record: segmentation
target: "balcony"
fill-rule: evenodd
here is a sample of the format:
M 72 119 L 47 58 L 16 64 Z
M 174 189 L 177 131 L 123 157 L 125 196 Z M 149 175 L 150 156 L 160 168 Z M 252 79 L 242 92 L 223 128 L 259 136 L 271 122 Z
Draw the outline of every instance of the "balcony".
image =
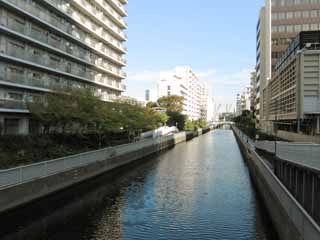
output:
M 25 102 L 23 101 L 18 100 L 4 99 L 0 99 L 0 109 L 8 109 L 23 110 L 27 110 L 27 107 Z
M 95 8 L 90 3 L 85 0 L 72 0 L 75 5 L 83 12 L 87 14 L 91 15 L 92 19 L 95 19 L 98 23 L 111 31 L 111 35 L 112 34 L 119 38 L 123 40 L 126 40 L 126 36 L 119 27 L 118 27 L 112 22 L 107 18 L 104 16 L 103 12 L 99 11 Z M 82 20 L 86 21 L 84 22 L 91 22 L 86 18 Z M 91 25 L 95 25 L 93 24 L 91 23 Z M 75 13 L 71 14 L 74 15 Z
M 124 28 L 127 28 L 128 26 L 127 22 L 117 13 L 103 0 L 96 0 L 96 1 L 104 11 L 106 15 L 107 15 L 112 18 L 117 22 Z
M 118 11 L 118 13 L 122 15 L 120 16 L 126 17 L 124 16 L 128 16 L 128 14 L 122 3 L 121 3 L 117 0 L 106 0 Z

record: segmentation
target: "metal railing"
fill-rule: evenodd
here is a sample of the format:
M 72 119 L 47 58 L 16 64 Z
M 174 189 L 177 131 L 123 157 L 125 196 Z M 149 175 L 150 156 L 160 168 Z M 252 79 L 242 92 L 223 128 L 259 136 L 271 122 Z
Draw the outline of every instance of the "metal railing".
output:
M 185 139 L 186 133 L 182 132 L 172 136 L 168 136 L 155 139 L 145 140 L 134 143 L 126 144 L 94 151 L 84 153 L 67 157 L 57 159 L 24 166 L 22 166 L 5 170 L 0 170 L 0 189 L 2 189 L 21 184 L 27 182 L 46 177 L 73 169 L 88 165 L 94 163 L 103 161 L 107 161 L 107 165 L 110 164 L 107 160 L 117 157 L 146 148 L 153 146 L 157 147 L 157 150 L 162 150 L 164 145 L 168 143 L 168 141 L 174 141 L 181 140 L 181 137 Z
M 313 161 L 320 162 L 320 156 L 315 154 L 311 154 L 312 148 L 315 147 L 318 154 L 319 145 L 313 144 L 299 144 L 278 142 L 277 151 L 279 151 L 276 158 L 271 161 L 274 173 L 276 176 L 296 200 L 315 221 L 319 226 L 320 222 L 320 168 L 314 168 L 312 162 L 307 160 L 314 157 Z M 274 142 L 266 141 L 258 141 L 254 144 L 258 149 L 262 149 L 270 153 L 274 153 Z M 241 138 L 246 142 L 248 138 L 243 132 L 238 129 L 234 128 L 240 138 Z M 285 157 L 287 157 L 291 160 L 286 160 Z M 320 166 L 319 162 L 316 166 Z

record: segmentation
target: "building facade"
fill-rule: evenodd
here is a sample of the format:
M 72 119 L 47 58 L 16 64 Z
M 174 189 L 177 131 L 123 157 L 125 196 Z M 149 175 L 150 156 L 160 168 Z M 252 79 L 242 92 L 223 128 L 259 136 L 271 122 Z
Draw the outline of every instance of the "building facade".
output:
M 214 101 L 212 95 L 212 86 L 208 82 L 204 82 L 202 85 L 201 90 L 201 100 L 202 98 L 201 107 L 201 118 L 207 120 L 205 121 L 210 122 L 214 121 Z
M 240 116 L 242 114 L 241 109 L 241 95 L 242 94 L 238 93 L 236 99 L 236 109 L 235 114 L 236 116 Z
M 307 134 L 320 134 L 320 31 L 309 31 L 300 33 L 291 44 L 278 61 L 275 67 L 275 72 L 271 82 L 268 86 L 268 119 L 276 124 L 280 129 L 297 132 L 303 132 Z
M 242 91 L 242 92 L 237 94 L 236 105 L 236 113 L 235 111 L 236 116 L 240 116 L 244 111 L 251 111 L 251 104 L 252 100 L 251 93 L 252 95 L 252 90 L 251 86 L 246 86 Z
M 158 94 L 156 90 L 151 89 L 147 89 L 146 91 L 145 89 L 145 99 L 143 99 L 147 102 L 157 102 L 158 98 Z
M 190 118 L 188 119 L 197 120 L 201 118 L 201 110 L 202 98 L 201 94 L 203 86 L 197 76 L 190 67 L 176 67 L 173 71 L 165 72 L 161 72 L 160 76 L 160 80 L 158 84 L 158 98 L 165 96 L 176 95 L 184 97 L 184 105 L 183 114 L 187 115 Z
M 263 107 L 268 105 L 267 99 L 265 97 L 269 94 L 267 85 L 274 73 L 277 60 L 287 48 L 291 42 L 299 32 L 303 31 L 316 30 L 320 30 L 320 0 L 266 0 L 265 5 L 261 11 L 257 27 L 257 59 L 256 63 L 257 77 L 257 98 L 256 103 L 257 125 L 265 131 L 271 127 L 267 119 L 267 113 L 264 113 Z
M 127 15 L 125 8 L 126 0 L 105 0 L 101 1 L 73 0 L 50 0 L 46 1 L 26 0 L 1 0 L 0 5 L 0 115 L 1 134 L 28 134 L 30 125 L 29 116 L 26 106 L 26 101 L 42 100 L 45 93 L 72 88 L 90 88 L 105 101 L 110 101 L 120 96 L 125 89 L 122 80 L 127 76 L 121 69 L 127 64 L 124 55 L 127 51 L 123 43 L 128 39 L 124 31 L 128 26 L 124 19 Z
M 272 63 L 272 67 L 273 73 L 278 59 L 291 43 L 298 33 L 302 31 L 311 31 L 320 30 L 320 0 L 301 0 L 297 1 L 287 0 L 272 0 Z
M 251 89 L 250 96 L 250 107 L 251 111 L 254 111 L 255 113 L 256 103 L 256 72 L 254 71 L 255 72 L 251 72 L 250 81 L 250 91 Z
M 271 4 L 270 0 L 266 0 L 265 6 L 261 9 L 258 22 L 256 29 L 257 33 L 256 38 L 256 85 L 256 107 L 255 105 L 257 127 L 260 128 L 264 125 L 263 120 L 264 120 L 263 97 L 263 89 L 267 86 L 267 82 L 271 77 Z

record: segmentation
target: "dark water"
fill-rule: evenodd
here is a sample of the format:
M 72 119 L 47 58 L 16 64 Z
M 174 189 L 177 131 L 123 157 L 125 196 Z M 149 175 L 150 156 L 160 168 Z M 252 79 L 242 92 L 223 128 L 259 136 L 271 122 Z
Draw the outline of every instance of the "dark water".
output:
M 159 156 L 150 157 L 150 161 L 146 161 L 100 178 L 78 187 L 71 192 L 65 192 L 26 207 L 22 210 L 0 217 L 0 239 L 81 239 L 85 240 L 120 239 L 161 239 L 166 240 L 195 239 L 204 240 L 209 239 L 234 240 L 264 239 L 273 240 L 277 239 L 267 215 L 260 202 L 251 183 L 248 170 L 243 160 L 235 139 L 231 131 L 218 130 L 186 143 L 182 144 Z

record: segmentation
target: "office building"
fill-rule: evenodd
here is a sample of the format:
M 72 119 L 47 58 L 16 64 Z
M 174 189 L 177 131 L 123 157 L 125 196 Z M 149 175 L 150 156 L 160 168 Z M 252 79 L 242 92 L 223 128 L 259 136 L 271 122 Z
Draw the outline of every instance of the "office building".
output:
M 310 31 L 306 32 L 301 32 L 295 39 L 279 59 L 275 67 L 275 72 L 273 77 L 268 86 L 268 119 L 276 124 L 280 129 L 297 132 L 303 132 L 307 134 L 320 134 L 320 31 Z
M 46 1 L 26 0 L 0 0 L 0 118 L 1 134 L 28 134 L 33 121 L 29 121 L 29 115 L 26 106 L 26 101 L 43 100 L 45 92 L 62 91 L 69 88 L 91 88 L 105 101 L 110 101 L 120 96 L 125 89 L 122 80 L 127 76 L 121 69 L 126 65 L 126 61 L 123 57 L 127 50 L 123 43 L 128 39 L 124 31 L 128 26 L 124 19 L 127 15 L 125 8 L 126 0 L 98 0 L 94 1 L 82 0 L 50 0 Z
M 271 79 L 274 72 L 277 60 L 287 48 L 291 42 L 299 32 L 303 31 L 320 30 L 320 0 L 301 0 L 297 1 L 289 0 L 266 0 L 265 7 L 262 8 L 257 27 L 257 58 L 256 62 L 257 78 L 256 105 L 257 125 L 264 130 L 270 128 L 269 123 L 267 120 L 267 114 L 264 113 L 264 105 L 269 105 L 265 98 L 269 93 L 267 93 L 267 87 L 268 83 Z
M 201 94 L 203 86 L 197 76 L 190 67 L 176 67 L 173 71 L 161 72 L 160 76 L 160 80 L 158 84 L 158 97 L 176 95 L 184 97 L 184 105 L 183 114 L 187 115 L 190 118 L 188 119 L 197 120 L 201 118 L 201 109 L 202 99 Z

